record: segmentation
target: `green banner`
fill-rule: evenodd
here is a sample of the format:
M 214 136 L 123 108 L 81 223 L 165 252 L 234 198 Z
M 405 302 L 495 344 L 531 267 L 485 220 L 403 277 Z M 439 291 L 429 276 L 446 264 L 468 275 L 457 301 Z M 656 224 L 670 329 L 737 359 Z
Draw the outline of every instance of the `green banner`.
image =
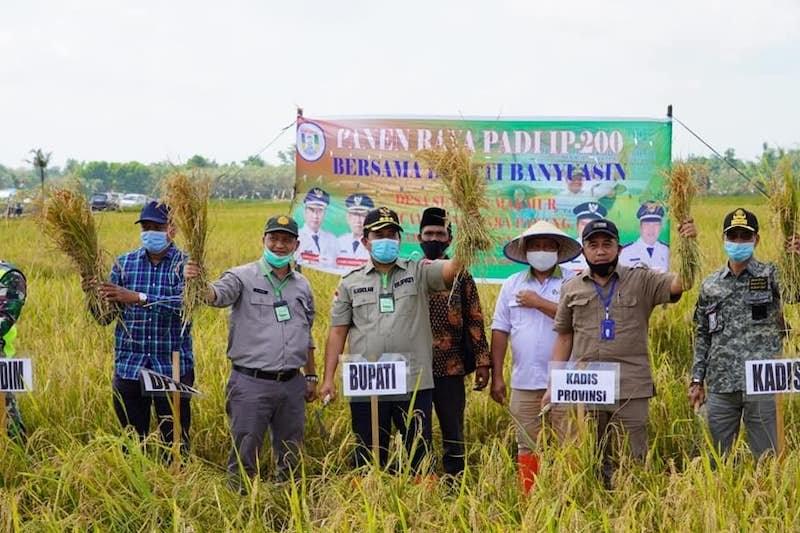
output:
M 670 119 L 559 119 L 347 118 L 318 119 L 299 117 L 297 124 L 297 196 L 293 215 L 301 226 L 298 264 L 342 274 L 369 261 L 369 255 L 360 242 L 364 215 L 370 207 L 388 206 L 398 212 L 404 231 L 400 255 L 408 257 L 421 253 L 417 239 L 421 211 L 431 205 L 454 209 L 439 179 L 416 155 L 419 150 L 441 145 L 451 132 L 472 151 L 486 181 L 490 208 L 483 214 L 496 239 L 495 247 L 472 269 L 475 278 L 500 281 L 524 267 L 503 257 L 502 246 L 538 220 L 547 220 L 575 238 L 589 219 L 603 216 L 617 223 L 623 248 L 621 264 L 645 263 L 658 270 L 669 268 L 669 227 L 666 212 L 665 180 L 670 169 L 672 125 Z M 585 266 L 582 256 L 564 266 L 577 272 Z

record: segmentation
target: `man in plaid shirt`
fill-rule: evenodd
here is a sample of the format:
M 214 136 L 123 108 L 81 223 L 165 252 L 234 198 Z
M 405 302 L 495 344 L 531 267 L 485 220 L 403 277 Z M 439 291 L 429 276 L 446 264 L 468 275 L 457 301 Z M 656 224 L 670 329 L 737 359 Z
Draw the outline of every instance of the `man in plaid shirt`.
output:
M 142 247 L 119 257 L 112 269 L 110 281 L 99 284 L 100 296 L 115 305 L 115 312 L 109 316 L 101 316 L 96 310 L 92 310 L 96 319 L 104 326 L 116 320 L 115 341 L 115 369 L 113 383 L 115 413 L 123 427 L 133 427 L 142 440 L 149 432 L 152 405 L 155 409 L 163 442 L 171 442 L 173 428 L 170 403 L 166 397 L 144 396 L 141 391 L 140 373 L 143 368 L 168 376 L 172 376 L 172 351 L 179 351 L 181 382 L 191 386 L 194 380 L 191 327 L 182 323 L 183 268 L 188 256 L 172 243 L 176 229 L 168 221 L 168 211 L 166 206 L 153 201 L 144 207 L 136 223 L 140 224 Z M 180 405 L 183 451 L 188 451 L 188 436 L 191 418 L 189 398 L 183 398 Z M 96 281 L 90 279 L 85 286 Z

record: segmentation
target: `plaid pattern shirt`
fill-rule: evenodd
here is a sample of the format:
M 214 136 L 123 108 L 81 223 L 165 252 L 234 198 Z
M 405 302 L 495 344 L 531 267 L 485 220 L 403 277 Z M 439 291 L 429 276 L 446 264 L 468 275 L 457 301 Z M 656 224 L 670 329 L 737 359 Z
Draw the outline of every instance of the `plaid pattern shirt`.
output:
M 429 295 L 429 303 L 431 326 L 433 337 L 433 377 L 456 376 L 465 374 L 464 355 L 464 343 L 469 343 L 475 358 L 476 367 L 488 367 L 491 363 L 488 343 L 485 333 L 483 315 L 476 283 L 470 273 L 462 273 L 453 290 L 434 292 Z
M 126 289 L 147 294 L 147 305 L 128 305 L 120 308 L 115 333 L 115 373 L 122 379 L 138 380 L 142 367 L 168 376 L 172 375 L 172 351 L 180 351 L 180 376 L 193 368 L 191 327 L 189 323 L 183 331 L 182 316 L 182 298 L 184 285 L 183 268 L 187 256 L 171 243 L 164 258 L 155 266 L 151 263 L 144 247 L 119 257 L 111 272 L 110 281 Z

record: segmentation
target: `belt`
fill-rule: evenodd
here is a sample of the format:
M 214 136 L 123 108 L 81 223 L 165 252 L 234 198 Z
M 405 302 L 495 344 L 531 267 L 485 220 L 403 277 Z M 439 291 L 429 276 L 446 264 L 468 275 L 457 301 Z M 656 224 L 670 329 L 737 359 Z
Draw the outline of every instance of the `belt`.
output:
M 298 375 L 299 371 L 298 369 L 283 370 L 275 372 L 248 368 L 233 364 L 233 369 L 238 372 L 255 378 L 283 382 L 291 380 Z

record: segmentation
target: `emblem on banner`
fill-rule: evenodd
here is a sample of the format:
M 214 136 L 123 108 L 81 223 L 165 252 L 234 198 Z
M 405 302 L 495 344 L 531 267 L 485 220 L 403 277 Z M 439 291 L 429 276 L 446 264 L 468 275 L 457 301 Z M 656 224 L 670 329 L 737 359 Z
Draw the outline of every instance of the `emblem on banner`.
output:
M 311 162 L 319 160 L 325 152 L 325 136 L 323 131 L 317 124 L 310 122 L 303 122 L 297 126 L 297 149 L 300 156 L 305 160 Z

